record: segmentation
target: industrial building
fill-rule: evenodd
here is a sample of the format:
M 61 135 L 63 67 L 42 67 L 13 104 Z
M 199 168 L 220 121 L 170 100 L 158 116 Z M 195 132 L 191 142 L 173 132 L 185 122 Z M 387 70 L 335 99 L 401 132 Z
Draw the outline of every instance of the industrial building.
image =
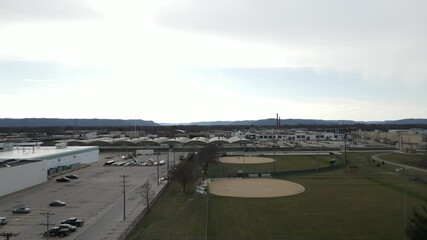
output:
M 15 192 L 47 181 L 50 175 L 63 171 L 77 168 L 82 164 L 89 164 L 98 161 L 99 157 L 99 148 L 96 146 L 70 146 L 62 143 L 52 147 L 33 146 L 29 147 L 9 146 L 3 146 L 0 152 L 0 196 Z
M 356 139 L 361 140 L 369 140 L 382 143 L 386 143 L 394 145 L 402 152 L 410 152 L 418 150 L 426 150 L 427 146 L 427 134 L 424 130 L 416 129 L 412 129 L 408 130 L 392 130 L 385 132 L 377 130 L 373 131 L 363 131 L 359 130 L 352 133 Z

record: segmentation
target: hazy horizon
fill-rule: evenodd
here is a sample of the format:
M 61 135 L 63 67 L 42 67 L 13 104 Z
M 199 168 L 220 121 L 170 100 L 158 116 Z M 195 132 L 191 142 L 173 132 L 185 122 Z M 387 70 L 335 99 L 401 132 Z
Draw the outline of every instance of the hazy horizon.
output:
M 402 1 L 330 0 L 323 1 L 273 0 L 262 1 L 248 0 L 202 2 L 195 0 L 142 1 L 130 0 L 121 2 L 104 0 L 45 0 L 30 2 L 23 0 L 0 0 L 0 118 L 62 118 L 135 119 L 151 120 L 158 123 L 182 123 L 212 121 L 235 121 L 274 118 L 277 112 L 284 119 L 305 119 L 377 121 L 417 118 L 427 118 L 427 93 L 427 31 L 423 23 L 427 21 L 426 9 L 427 2 L 419 0 Z

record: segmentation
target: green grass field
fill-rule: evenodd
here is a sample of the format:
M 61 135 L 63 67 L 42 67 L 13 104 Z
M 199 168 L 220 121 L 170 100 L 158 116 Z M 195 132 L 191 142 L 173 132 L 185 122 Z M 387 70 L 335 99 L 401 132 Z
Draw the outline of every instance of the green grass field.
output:
M 280 156 L 276 155 L 277 156 L 263 156 L 267 158 L 276 159 L 276 162 L 257 164 L 234 164 L 218 163 L 217 165 L 213 165 L 208 171 L 208 175 L 212 177 L 217 176 L 222 176 L 235 175 L 238 170 L 242 170 L 244 174 L 245 173 L 268 173 L 276 171 L 277 172 L 290 171 L 308 169 L 314 169 L 318 166 L 321 168 L 330 166 L 329 160 L 336 158 L 328 155 L 308 155 L 296 156 L 284 155 Z M 338 164 L 339 160 L 338 158 L 336 163 Z
M 421 168 L 427 169 L 427 154 L 425 153 L 412 154 L 394 153 L 389 153 L 382 155 L 379 157 L 385 160 L 393 162 Z
M 207 239 L 213 240 L 230 239 L 311 239 L 315 240 L 322 239 L 403 239 L 403 186 L 404 180 L 401 174 L 395 172 L 395 167 L 388 165 L 377 166 L 369 161 L 370 153 L 349 153 L 348 157 L 351 165 L 356 165 L 359 169 L 358 173 L 350 174 L 343 169 L 325 173 L 287 177 L 286 180 L 293 181 L 303 185 L 307 190 L 303 193 L 296 196 L 258 199 L 252 198 L 239 198 L 223 197 L 212 195 L 208 198 L 200 196 L 191 201 L 192 192 L 188 191 L 184 194 L 180 194 L 180 186 L 173 183 L 149 214 L 140 222 L 130 239 L 205 239 L 207 225 Z M 427 196 L 427 185 L 413 181 L 408 181 L 407 190 L 407 196 L 408 214 L 411 207 L 418 207 Z M 208 205 L 208 214 L 205 213 Z

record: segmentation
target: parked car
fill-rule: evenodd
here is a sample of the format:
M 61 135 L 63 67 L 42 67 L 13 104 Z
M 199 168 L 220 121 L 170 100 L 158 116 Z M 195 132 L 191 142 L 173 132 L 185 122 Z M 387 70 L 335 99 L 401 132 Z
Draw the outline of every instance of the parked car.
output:
M 57 227 L 53 227 L 47 231 L 44 232 L 44 236 L 50 236 L 54 237 L 56 236 L 63 237 L 67 236 L 70 232 L 70 230 L 68 229 Z
M 13 211 L 14 214 L 26 214 L 30 213 L 30 208 L 24 207 L 19 207 L 21 208 L 17 208 L 14 210 Z
M 78 175 L 72 174 L 71 175 L 67 175 L 66 178 L 73 179 L 77 179 L 80 177 Z
M 50 201 L 49 206 L 65 206 L 66 204 L 67 203 L 59 200 L 56 200 L 51 202 Z
M 62 177 L 55 180 L 58 182 L 70 182 L 71 180 L 69 178 L 65 177 Z
M 6 225 L 7 223 L 6 217 L 0 217 L 0 225 Z
M 165 164 L 165 160 L 161 160 L 160 162 L 159 160 L 159 165 L 164 165 Z
M 68 224 L 78 227 L 80 227 L 84 225 L 84 220 L 80 220 L 74 217 L 73 218 L 69 218 L 60 222 L 62 224 Z
M 60 224 L 59 226 L 60 228 L 69 229 L 71 232 L 75 232 L 77 228 L 77 227 L 70 224 Z

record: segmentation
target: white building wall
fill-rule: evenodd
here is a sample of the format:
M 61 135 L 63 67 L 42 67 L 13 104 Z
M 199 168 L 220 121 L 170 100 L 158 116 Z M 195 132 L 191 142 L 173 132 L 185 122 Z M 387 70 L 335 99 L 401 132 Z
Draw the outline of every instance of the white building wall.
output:
M 96 148 L 89 151 L 77 153 L 62 154 L 55 157 L 51 157 L 47 159 L 46 160 L 48 168 L 55 168 L 59 166 L 66 166 L 78 163 L 83 164 L 87 164 L 95 162 L 99 160 L 99 149 Z
M 47 181 L 47 167 L 45 161 L 39 161 L 11 167 L 4 167 L 0 168 L 0 196 L 8 194 L 27 188 L 43 183 Z

